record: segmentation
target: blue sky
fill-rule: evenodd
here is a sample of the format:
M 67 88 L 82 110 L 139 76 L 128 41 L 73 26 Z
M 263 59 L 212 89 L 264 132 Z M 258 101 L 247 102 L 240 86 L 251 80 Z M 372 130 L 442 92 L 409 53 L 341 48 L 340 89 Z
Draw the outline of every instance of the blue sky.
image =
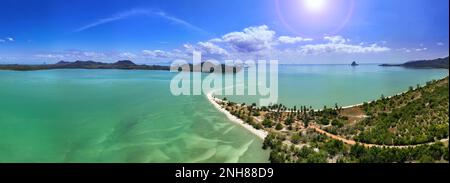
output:
M 363 63 L 396 63 L 411 60 L 443 57 L 449 55 L 449 0 L 331 0 L 292 0 L 192 0 L 79 0 L 75 1 L 55 0 L 2 0 L 0 16 L 0 63 L 50 63 L 62 60 L 92 60 L 110 62 L 122 59 L 129 59 L 139 63 L 151 64 L 169 62 L 175 59 L 189 59 L 193 50 L 201 51 L 205 59 L 277 59 L 282 63 L 307 64 L 349 63 L 354 60 Z

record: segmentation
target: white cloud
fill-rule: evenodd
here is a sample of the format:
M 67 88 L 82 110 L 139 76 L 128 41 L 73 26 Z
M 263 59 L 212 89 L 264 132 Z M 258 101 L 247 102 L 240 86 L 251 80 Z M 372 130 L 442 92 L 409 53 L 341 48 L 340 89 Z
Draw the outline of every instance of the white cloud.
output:
M 310 38 L 294 37 L 284 36 L 280 36 L 278 39 L 279 42 L 286 44 L 294 44 L 296 43 L 309 41 L 313 41 L 314 40 Z
M 105 24 L 119 20 L 133 16 L 138 15 L 144 15 L 150 13 L 146 10 L 134 9 L 132 10 L 131 10 L 119 13 L 107 18 L 105 18 L 99 19 L 89 24 L 83 26 L 75 30 L 74 32 L 80 32 L 91 28 Z
M 50 53 L 41 54 L 37 54 L 33 56 L 36 58 L 42 59 L 61 60 L 65 60 L 69 61 L 76 60 L 85 60 L 104 61 L 110 59 L 113 55 L 108 54 L 100 52 L 84 51 L 66 51 L 62 52 Z
M 137 56 L 135 54 L 128 52 L 123 52 L 125 53 L 121 53 L 120 52 L 119 57 L 129 59 L 135 59 Z
M 328 36 L 323 39 L 327 41 L 327 43 L 317 44 L 311 44 L 305 45 L 300 47 L 299 52 L 306 55 L 310 55 L 310 54 L 314 55 L 326 53 L 346 53 L 350 54 L 355 53 L 373 53 L 389 51 L 391 50 L 390 48 L 382 46 L 378 46 L 377 44 L 372 44 L 369 46 L 364 46 L 364 44 L 349 44 L 350 40 L 345 38 L 341 36 L 333 36 L 331 37 Z
M 425 51 L 429 49 L 427 48 L 419 48 L 415 49 L 415 51 L 420 52 L 421 51 Z
M 15 39 L 11 37 L 8 37 L 0 39 L 0 43 L 10 42 L 14 42 L 15 40 Z
M 81 56 L 81 57 L 83 56 L 87 58 L 102 58 L 106 57 L 106 54 L 105 53 L 97 52 L 82 52 L 80 53 L 74 52 L 75 56 Z M 80 55 L 77 55 L 78 54 Z
M 342 44 L 348 41 L 343 37 L 338 35 L 339 36 L 328 36 L 324 37 L 324 40 L 326 40 L 334 44 Z
M 175 55 L 169 52 L 164 51 L 160 50 L 143 50 L 142 53 L 145 57 L 156 58 L 169 58 L 175 56 Z
M 198 42 L 193 44 L 188 43 L 184 44 L 178 49 L 169 50 L 149 49 L 142 50 L 139 54 L 127 52 L 116 53 L 118 52 L 108 53 L 96 52 L 76 51 L 48 54 L 36 55 L 42 58 L 72 60 L 90 60 L 101 61 L 125 58 L 132 60 L 147 59 L 151 59 L 169 61 L 177 59 L 191 60 L 192 51 L 200 51 L 204 59 L 213 59 L 222 60 L 230 58 L 237 59 L 271 59 L 276 58 L 282 60 L 288 59 L 295 60 L 302 57 L 317 56 L 321 56 L 325 57 L 330 56 L 329 53 L 352 54 L 380 53 L 390 51 L 390 48 L 378 41 L 381 45 L 372 43 L 360 42 L 354 43 L 349 39 L 339 35 L 333 36 L 327 36 L 320 39 L 313 40 L 308 38 L 284 36 L 277 37 L 275 32 L 265 25 L 248 27 L 240 31 L 232 32 L 225 34 L 221 37 Z M 405 49 L 397 50 L 400 51 L 410 52 L 416 49 Z M 164 13 L 159 16 L 166 16 Z
M 79 32 L 99 26 L 105 24 L 124 19 L 135 16 L 157 16 L 161 18 L 165 19 L 173 23 L 184 26 L 190 29 L 203 33 L 207 33 L 206 31 L 186 21 L 176 17 L 172 16 L 169 15 L 162 11 L 155 11 L 144 9 L 134 9 L 126 11 L 111 16 L 106 18 L 99 19 L 93 22 L 78 28 L 73 32 Z
M 437 44 L 437 46 L 444 46 L 444 43 L 440 42 L 439 42 L 435 44 Z
M 365 53 L 380 52 L 389 51 L 390 49 L 386 47 L 381 47 L 375 44 L 365 47 L 358 45 L 342 44 L 326 43 L 328 44 L 324 44 L 306 45 L 301 47 L 300 52 L 306 54 L 311 54 L 332 53 Z
M 412 52 L 411 51 L 411 49 L 405 48 L 400 48 L 402 49 L 397 49 L 397 51 L 402 51 L 408 53 Z
M 223 42 L 223 40 L 219 38 L 213 38 L 215 39 L 211 39 L 207 42 L 217 42 L 218 43 Z
M 13 61 L 20 60 L 20 57 L 14 56 L 0 56 L 0 60 L 10 62 L 8 61 L 12 61 L 15 60 Z
M 271 49 L 274 44 L 275 31 L 270 30 L 266 25 L 255 27 L 249 27 L 240 32 L 232 32 L 227 34 L 222 37 L 222 40 L 227 43 L 238 52 L 250 53 L 251 52 L 256 52 L 264 50 Z
M 208 32 L 186 21 L 176 17 L 172 16 L 169 15 L 164 12 L 160 11 L 161 12 L 155 12 L 156 15 L 160 16 L 160 17 L 170 21 L 177 24 L 181 25 L 193 30 L 206 34 L 208 34 Z
M 242 31 L 227 33 L 220 38 L 216 38 L 203 42 L 199 42 L 195 44 L 184 44 L 182 52 L 179 49 L 176 55 L 174 51 L 148 50 L 143 51 L 144 55 L 156 58 L 169 58 L 173 59 L 180 58 L 189 58 L 193 51 L 200 51 L 205 58 L 222 59 L 226 57 L 233 57 L 243 59 L 243 57 L 248 58 L 257 58 L 272 57 L 275 55 L 279 58 L 288 55 L 292 57 L 308 55 L 317 55 L 331 53 L 360 54 L 369 53 L 376 53 L 390 51 L 391 49 L 385 46 L 380 46 L 377 44 L 372 44 L 362 43 L 352 44 L 351 40 L 339 35 L 335 36 L 327 36 L 320 40 L 316 41 L 308 38 L 283 36 L 276 37 L 276 32 L 270 29 L 265 25 L 260 26 L 254 26 L 246 28 Z M 296 49 L 289 45 L 303 42 L 312 42 L 305 45 L 301 45 Z
M 221 47 L 209 41 L 207 42 L 198 42 L 198 43 L 194 45 L 190 44 L 185 44 L 183 45 L 184 51 L 179 51 L 180 53 L 184 53 L 184 55 L 177 54 L 179 55 L 177 56 L 182 56 L 189 57 L 192 53 L 193 51 L 197 51 L 202 53 L 202 57 L 208 59 L 221 59 L 226 57 L 229 56 L 229 52 Z
M 223 56 L 227 56 L 229 53 L 224 49 L 213 43 L 209 42 L 200 42 L 196 45 L 198 45 L 198 49 L 204 53 L 208 54 L 209 55 Z
M 64 55 L 62 54 L 39 54 L 35 55 L 36 58 L 49 59 L 63 59 L 64 57 Z

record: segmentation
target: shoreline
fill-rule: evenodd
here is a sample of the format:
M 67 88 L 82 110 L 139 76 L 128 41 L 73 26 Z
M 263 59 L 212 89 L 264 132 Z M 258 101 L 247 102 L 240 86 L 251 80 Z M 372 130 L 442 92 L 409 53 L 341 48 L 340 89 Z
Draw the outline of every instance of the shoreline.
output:
M 254 128 L 251 125 L 247 124 L 242 120 L 233 115 L 228 111 L 221 107 L 217 102 L 223 102 L 222 100 L 214 97 L 213 95 L 214 91 L 213 91 L 206 93 L 206 96 L 209 102 L 219 111 L 226 115 L 228 119 L 237 124 L 238 124 L 250 132 L 255 135 L 259 138 L 263 140 L 265 139 L 268 134 L 269 133 L 263 130 L 258 130 Z
M 343 106 L 342 109 L 347 109 L 355 107 L 363 106 L 364 105 L 364 101 L 363 103 L 356 104 L 347 106 Z M 388 96 L 384 98 L 388 99 L 393 98 L 393 97 L 398 96 L 404 94 L 408 92 L 408 89 L 407 91 L 401 92 L 394 95 Z M 369 103 L 375 102 L 381 99 L 374 99 L 376 100 L 372 100 L 365 103 L 371 104 Z M 412 90 L 416 90 L 416 88 L 415 88 Z
M 233 122 L 238 124 L 247 130 L 261 139 L 264 140 L 266 136 L 270 133 L 264 130 L 258 130 L 254 128 L 254 127 L 250 125 L 245 123 L 244 121 L 233 115 L 228 111 L 221 107 L 217 102 L 222 102 L 224 101 L 218 98 L 217 98 L 213 95 L 215 91 L 211 91 L 206 94 L 207 100 L 220 112 L 221 112 L 227 116 L 227 118 Z M 352 105 L 344 106 L 343 105 L 342 109 L 347 109 L 361 106 L 365 103 L 360 103 Z M 387 98 L 392 98 L 392 97 L 406 93 L 408 91 L 404 91 L 397 94 L 386 97 Z M 374 100 L 369 101 L 366 103 L 371 103 L 376 101 L 380 99 L 376 99 Z M 315 110 L 319 110 L 317 109 L 312 109 Z M 287 112 L 289 111 L 284 111 Z
M 256 129 L 252 126 L 244 122 L 244 121 L 233 115 L 228 111 L 223 108 L 216 102 L 222 102 L 224 101 L 220 99 L 213 96 L 215 91 L 214 90 L 207 93 L 206 96 L 209 102 L 220 112 L 221 112 L 226 115 L 228 119 L 237 124 L 238 124 L 247 130 L 261 139 L 264 141 L 265 137 L 270 133 L 264 130 L 258 130 Z M 360 104 L 356 104 L 345 106 L 343 106 L 342 109 L 347 109 L 361 106 L 365 103 L 358 103 Z M 408 92 L 409 91 L 405 91 L 389 96 L 385 97 L 388 99 Z M 376 101 L 380 99 L 376 99 L 374 100 L 369 101 L 366 103 L 371 103 Z M 317 109 L 312 109 L 315 110 Z

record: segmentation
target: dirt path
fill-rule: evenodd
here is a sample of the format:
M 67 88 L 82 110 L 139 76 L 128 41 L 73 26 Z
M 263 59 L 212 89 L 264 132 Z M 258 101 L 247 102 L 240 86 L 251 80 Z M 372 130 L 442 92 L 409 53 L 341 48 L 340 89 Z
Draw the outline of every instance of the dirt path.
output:
M 372 147 L 391 148 L 404 148 L 415 147 L 423 145 L 430 145 L 435 143 L 437 142 L 431 142 L 422 144 L 412 145 L 387 145 L 371 144 L 363 143 L 341 137 L 342 136 L 335 135 L 325 131 L 314 125 L 309 125 L 308 129 L 309 128 L 316 130 L 315 131 L 319 133 L 327 136 L 333 139 L 341 141 L 346 144 L 350 145 L 354 145 L 357 143 L 364 146 L 365 147 Z M 449 140 L 448 138 L 444 139 L 441 139 L 440 142 L 445 142 Z
M 423 145 L 431 145 L 437 142 L 431 142 L 422 144 L 410 145 L 386 145 L 372 144 L 357 142 L 353 140 L 342 137 L 325 131 L 321 129 L 316 125 L 310 124 L 307 128 L 314 129 L 318 133 L 325 135 L 333 139 L 341 141 L 346 144 L 351 145 L 359 144 L 365 147 L 369 147 L 392 148 L 404 148 L 415 147 Z M 231 120 L 236 122 L 244 126 L 248 130 L 252 132 L 263 140 L 267 136 L 268 132 L 264 130 L 257 130 L 251 126 L 245 123 L 240 119 L 229 113 L 220 103 L 225 102 L 220 99 L 213 97 L 213 91 L 207 94 L 208 100 L 220 111 L 226 114 Z M 350 117 L 357 118 L 363 118 L 368 117 L 365 115 L 352 115 L 354 116 L 349 115 Z M 257 117 L 253 117 L 259 124 L 263 120 Z M 445 142 L 449 140 L 449 138 L 438 140 L 441 142 Z M 283 112 L 289 112 L 288 110 Z M 346 108 L 347 110 L 350 108 Z M 354 107 L 356 106 L 351 106 Z

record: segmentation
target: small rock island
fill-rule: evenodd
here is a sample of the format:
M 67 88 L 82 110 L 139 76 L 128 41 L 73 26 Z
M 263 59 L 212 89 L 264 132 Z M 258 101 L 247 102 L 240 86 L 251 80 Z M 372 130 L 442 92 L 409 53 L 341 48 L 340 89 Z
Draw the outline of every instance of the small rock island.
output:
M 354 60 L 351 65 L 352 66 L 358 66 L 360 64 L 357 64 Z

